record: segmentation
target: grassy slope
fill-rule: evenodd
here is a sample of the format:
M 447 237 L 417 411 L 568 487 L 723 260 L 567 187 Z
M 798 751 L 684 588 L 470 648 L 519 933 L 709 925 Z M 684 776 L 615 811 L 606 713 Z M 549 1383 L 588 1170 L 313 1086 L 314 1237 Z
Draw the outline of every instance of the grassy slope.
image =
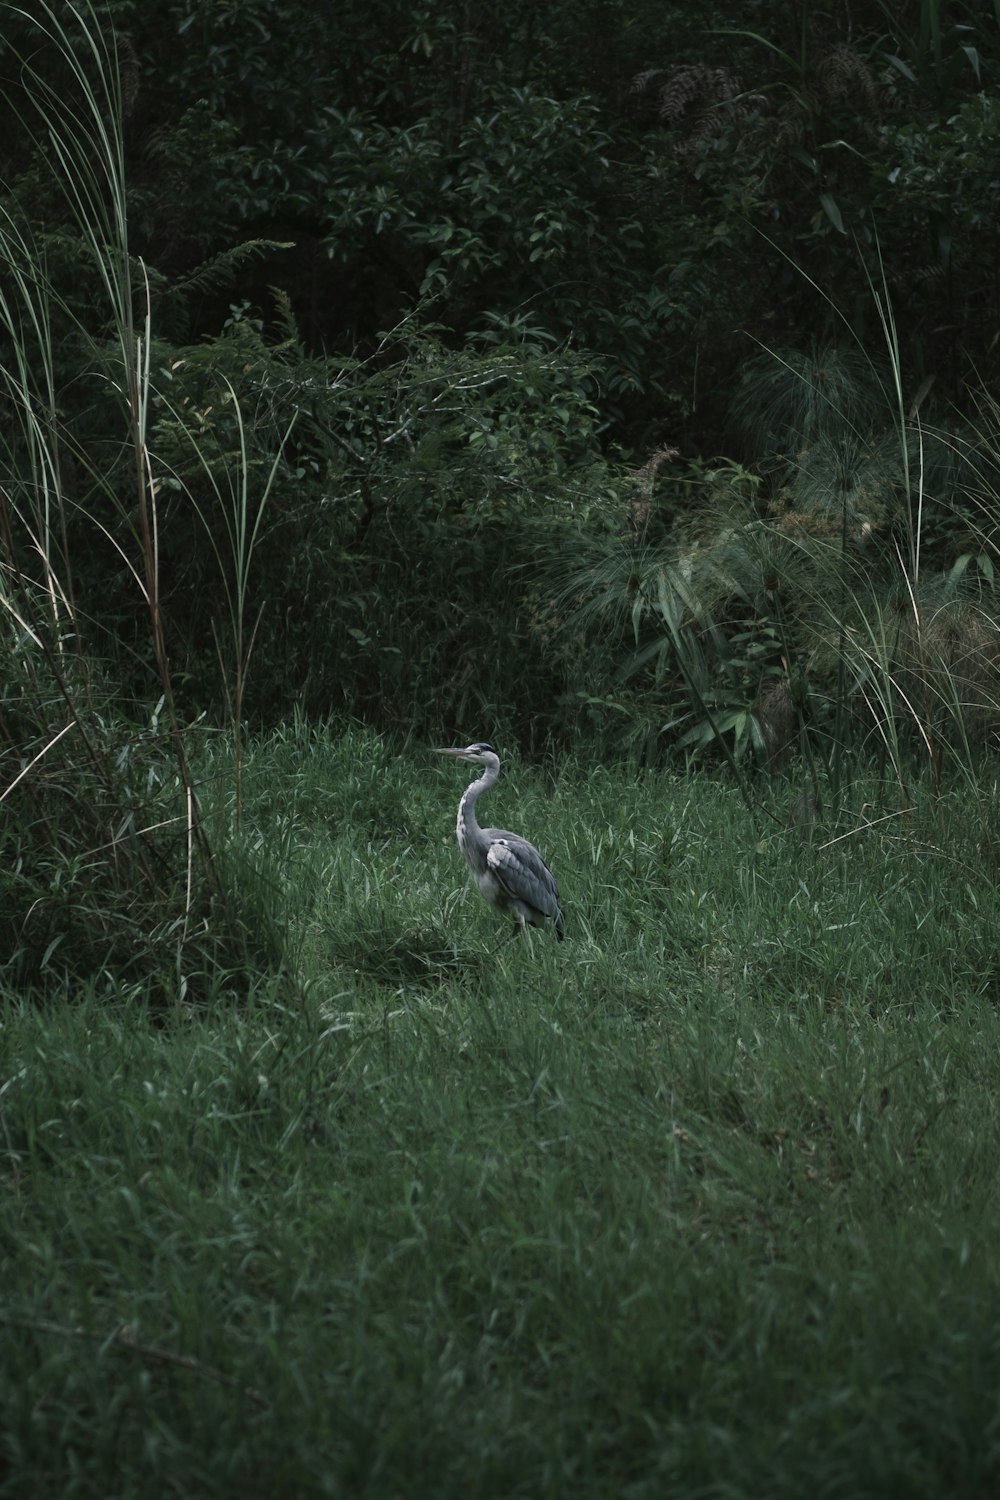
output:
M 464 773 L 356 736 L 341 744 L 291 734 L 255 749 L 248 766 L 249 849 L 266 851 L 280 903 L 291 913 L 305 993 L 273 983 L 252 1003 L 150 1021 L 133 1002 L 5 1011 L 0 1039 L 0 1399 L 4 1496 L 72 1495 L 787 1496 L 994 1495 L 1000 1468 L 1000 1229 L 996 890 L 975 834 L 947 807 L 818 848 L 748 815 L 735 793 L 708 783 L 564 766 L 546 775 L 512 767 L 489 803 L 489 816 L 537 838 L 562 879 L 571 940 L 497 947 L 498 923 L 468 888 L 450 834 Z M 947 859 L 930 845 L 951 816 Z

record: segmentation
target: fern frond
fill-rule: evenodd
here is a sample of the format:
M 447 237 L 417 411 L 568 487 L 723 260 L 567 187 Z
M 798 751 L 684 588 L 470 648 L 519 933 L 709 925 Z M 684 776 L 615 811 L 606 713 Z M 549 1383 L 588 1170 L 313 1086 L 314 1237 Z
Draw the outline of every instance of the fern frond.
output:
M 826 50 L 818 59 L 816 73 L 820 93 L 829 101 L 849 106 L 859 117 L 876 121 L 881 115 L 880 91 L 865 59 L 850 45 L 840 42 Z
M 274 322 L 280 336 L 280 347 L 285 348 L 293 347 L 301 349 L 301 336 L 289 294 L 286 289 L 276 285 L 271 285 L 267 288 L 274 302 Z
M 228 248 L 197 266 L 186 276 L 174 282 L 169 291 L 169 296 L 185 299 L 193 295 L 218 290 L 232 283 L 238 271 L 251 260 L 263 257 L 272 251 L 293 248 L 293 243 L 264 239 L 253 239 Z

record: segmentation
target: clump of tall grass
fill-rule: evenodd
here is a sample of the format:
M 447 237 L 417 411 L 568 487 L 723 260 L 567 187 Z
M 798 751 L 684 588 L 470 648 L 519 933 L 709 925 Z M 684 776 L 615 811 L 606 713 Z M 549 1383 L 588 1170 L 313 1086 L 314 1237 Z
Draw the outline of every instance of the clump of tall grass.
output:
M 733 398 L 733 430 L 744 450 L 741 463 L 659 464 L 649 491 L 648 466 L 635 479 L 645 495 L 641 533 L 623 511 L 621 535 L 604 539 L 593 557 L 564 562 L 561 601 L 572 628 L 616 632 L 622 647 L 620 678 L 608 699 L 634 743 L 659 744 L 668 754 L 725 760 L 749 793 L 748 768 L 784 769 L 794 760 L 803 766 L 813 804 L 851 818 L 843 792 L 860 771 L 877 770 L 900 808 L 910 801 L 912 779 L 927 773 L 938 794 L 957 779 L 973 791 L 1000 727 L 1000 613 L 997 511 L 998 427 L 996 407 L 983 397 L 975 424 L 940 415 L 936 425 L 924 416 L 932 382 L 907 391 L 898 335 L 886 291 L 872 276 L 871 294 L 883 326 L 884 357 L 874 357 L 845 334 L 846 352 L 835 344 L 805 352 L 766 350 L 748 361 Z
M 87 4 L 54 7 L 44 2 L 30 12 L 9 8 L 25 47 L 7 96 L 48 197 L 62 205 L 60 232 L 34 225 L 30 204 L 14 184 L 0 197 L 0 319 L 4 348 L 0 379 L 6 409 L 0 489 L 0 799 L 3 805 L 0 905 L 5 979 L 24 988 L 50 987 L 57 976 L 150 974 L 166 994 L 185 995 L 193 976 L 219 960 L 236 966 L 249 949 L 262 956 L 253 921 L 239 920 L 202 826 L 186 738 L 175 699 L 160 583 L 159 474 L 148 440 L 152 333 L 148 282 L 129 250 L 123 136 L 123 69 L 113 33 Z M 111 652 L 78 589 L 76 562 L 102 550 L 132 582 L 148 666 L 148 701 L 127 704 L 117 688 Z M 81 437 L 61 348 L 77 349 L 72 385 L 89 382 L 109 405 L 108 431 L 93 445 Z M 243 633 L 246 571 L 254 537 L 244 529 L 235 533 L 237 595 L 229 601 L 241 670 L 249 647 Z M 238 674 L 233 713 L 241 708 L 243 678 Z

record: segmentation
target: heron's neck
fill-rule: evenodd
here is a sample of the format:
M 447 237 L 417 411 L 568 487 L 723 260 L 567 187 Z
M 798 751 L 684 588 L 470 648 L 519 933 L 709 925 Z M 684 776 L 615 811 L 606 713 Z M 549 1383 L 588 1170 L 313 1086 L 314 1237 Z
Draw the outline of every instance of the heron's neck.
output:
M 482 775 L 468 786 L 459 803 L 457 819 L 457 837 L 460 847 L 464 850 L 471 839 L 480 831 L 476 813 L 476 805 L 478 798 L 495 784 L 499 773 L 499 767 L 488 766 Z

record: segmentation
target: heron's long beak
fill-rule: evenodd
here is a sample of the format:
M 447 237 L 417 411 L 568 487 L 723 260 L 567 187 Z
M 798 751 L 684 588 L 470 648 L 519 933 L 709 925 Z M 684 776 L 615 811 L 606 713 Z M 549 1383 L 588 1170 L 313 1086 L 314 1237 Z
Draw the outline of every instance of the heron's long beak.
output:
M 465 755 L 465 750 L 462 748 L 434 748 L 433 753 L 439 754 L 455 758 L 461 757 Z

